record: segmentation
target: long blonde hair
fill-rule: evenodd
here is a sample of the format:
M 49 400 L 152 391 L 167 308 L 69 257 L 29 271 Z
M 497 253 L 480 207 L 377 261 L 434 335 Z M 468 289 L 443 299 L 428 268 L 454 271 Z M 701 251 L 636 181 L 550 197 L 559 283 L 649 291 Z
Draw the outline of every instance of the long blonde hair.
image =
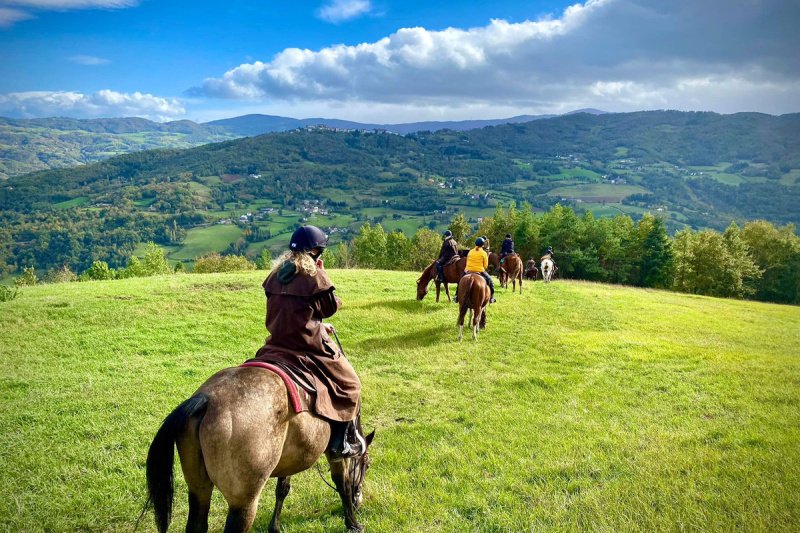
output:
M 277 273 L 285 263 L 290 262 L 294 265 L 296 274 L 305 274 L 311 276 L 315 276 L 317 273 L 316 261 L 312 258 L 308 252 L 298 251 L 292 251 L 290 250 L 283 253 L 276 261 L 271 273 Z

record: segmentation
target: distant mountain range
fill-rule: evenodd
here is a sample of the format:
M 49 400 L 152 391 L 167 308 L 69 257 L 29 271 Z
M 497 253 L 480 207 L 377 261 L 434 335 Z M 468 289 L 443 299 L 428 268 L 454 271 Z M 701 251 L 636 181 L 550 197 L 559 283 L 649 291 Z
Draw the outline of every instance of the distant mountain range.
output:
M 157 148 L 185 148 L 231 139 L 285 131 L 312 126 L 323 126 L 334 129 L 355 130 L 382 130 L 400 134 L 447 129 L 457 131 L 463 131 L 504 124 L 522 123 L 557 116 L 553 115 L 523 115 L 500 119 L 451 121 L 432 121 L 396 124 L 372 124 L 337 119 L 315 118 L 299 119 L 271 115 L 252 114 L 202 123 L 185 120 L 160 123 L 137 117 L 92 119 L 77 119 L 61 117 L 34 119 L 14 119 L 0 117 L 0 179 L 51 168 L 60 168 L 99 161 L 115 155 Z M 568 114 L 580 113 L 601 114 L 605 112 L 594 109 L 581 109 Z

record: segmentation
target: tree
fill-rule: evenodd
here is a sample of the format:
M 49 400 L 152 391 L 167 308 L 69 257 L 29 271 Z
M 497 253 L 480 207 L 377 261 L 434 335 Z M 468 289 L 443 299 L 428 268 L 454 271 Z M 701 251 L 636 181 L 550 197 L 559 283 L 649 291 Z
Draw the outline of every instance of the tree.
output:
M 460 244 L 464 242 L 470 235 L 472 230 L 464 215 L 459 212 L 452 220 L 448 228 L 452 233 L 455 240 Z
M 393 270 L 403 270 L 407 268 L 409 263 L 409 254 L 411 247 L 411 241 L 407 238 L 403 232 L 398 230 L 391 233 L 386 236 L 386 255 L 384 267 Z
M 357 265 L 362 268 L 385 268 L 387 263 L 386 258 L 386 233 L 381 225 L 377 224 L 373 227 L 368 223 L 362 225 L 359 231 L 359 235 L 353 240 L 353 257 Z
M 415 271 L 424 269 L 434 261 L 438 256 L 441 245 L 441 239 L 438 233 L 426 228 L 420 228 L 411 239 L 411 244 L 408 267 Z
M 165 252 L 165 251 L 152 241 L 147 243 L 142 262 L 143 271 L 145 276 L 150 276 L 164 274 L 169 274 L 173 272 L 168 263 Z
M 726 230 L 723 235 L 729 256 L 725 264 L 726 290 L 724 296 L 744 297 L 753 294 L 756 290 L 755 283 L 762 276 L 762 271 L 751 256 L 749 247 L 742 237 L 741 231 L 734 221 Z
M 641 255 L 639 267 L 639 286 L 665 288 L 672 285 L 672 278 L 673 256 L 670 243 L 663 220 L 648 213 L 640 221 L 637 228 L 641 242 Z

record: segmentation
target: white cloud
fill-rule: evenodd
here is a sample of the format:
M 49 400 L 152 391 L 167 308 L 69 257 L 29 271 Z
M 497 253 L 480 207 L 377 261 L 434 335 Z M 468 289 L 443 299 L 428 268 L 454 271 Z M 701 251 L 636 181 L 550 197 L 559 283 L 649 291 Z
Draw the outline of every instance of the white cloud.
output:
M 89 94 L 65 91 L 37 91 L 0 94 L 0 115 L 13 117 L 26 118 L 57 116 L 68 116 L 82 118 L 89 118 L 123 116 L 137 116 L 159 121 L 170 120 L 185 115 L 186 110 L 180 101 L 137 92 L 131 93 L 124 93 L 108 90 L 102 90 Z
M 109 64 L 110 60 L 94 56 L 84 55 L 77 55 L 69 58 L 70 61 L 79 64 L 89 66 L 97 66 Z
M 0 6 L 0 28 L 6 28 L 12 26 L 14 23 L 32 18 L 34 17 L 27 12 L 16 9 L 4 7 Z
M 111 9 L 132 7 L 138 4 L 138 0 L 2 0 L 1 4 L 13 5 L 48 10 L 67 10 L 80 9 L 103 8 Z
M 30 11 L 42 11 L 47 10 L 64 11 L 80 9 L 118 9 L 132 7 L 138 5 L 139 0 L 0 0 L 0 28 L 8 28 L 17 22 L 35 18 L 35 14 Z
M 510 107 L 534 113 L 566 111 L 588 106 L 621 111 L 646 108 L 732 110 L 797 111 L 800 100 L 800 64 L 797 60 L 800 38 L 794 23 L 800 19 L 800 3 L 771 0 L 732 3 L 727 0 L 682 0 L 666 3 L 656 0 L 590 0 L 570 7 L 559 17 L 512 23 L 500 19 L 478 28 L 434 31 L 419 27 L 402 29 L 376 42 L 353 45 L 336 45 L 317 50 L 287 48 L 268 61 L 243 64 L 215 78 L 209 78 L 195 93 L 218 97 L 266 102 L 337 102 L 349 105 L 375 103 L 421 110 L 438 106 L 455 109 L 485 106 Z
M 337 23 L 355 18 L 368 13 L 372 10 L 371 0 L 333 0 L 321 8 L 317 12 L 317 16 L 322 19 L 330 22 Z

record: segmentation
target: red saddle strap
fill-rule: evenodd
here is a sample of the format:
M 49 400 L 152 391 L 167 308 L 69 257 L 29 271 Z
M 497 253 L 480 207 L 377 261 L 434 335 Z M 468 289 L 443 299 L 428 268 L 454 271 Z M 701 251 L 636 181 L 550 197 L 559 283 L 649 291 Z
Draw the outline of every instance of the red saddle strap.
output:
M 277 366 L 267 363 L 254 361 L 241 364 L 240 367 L 257 367 L 266 369 L 271 371 L 278 375 L 283 381 L 288 391 L 290 400 L 295 413 L 301 413 L 303 410 L 296 384 L 294 382 L 286 372 Z

